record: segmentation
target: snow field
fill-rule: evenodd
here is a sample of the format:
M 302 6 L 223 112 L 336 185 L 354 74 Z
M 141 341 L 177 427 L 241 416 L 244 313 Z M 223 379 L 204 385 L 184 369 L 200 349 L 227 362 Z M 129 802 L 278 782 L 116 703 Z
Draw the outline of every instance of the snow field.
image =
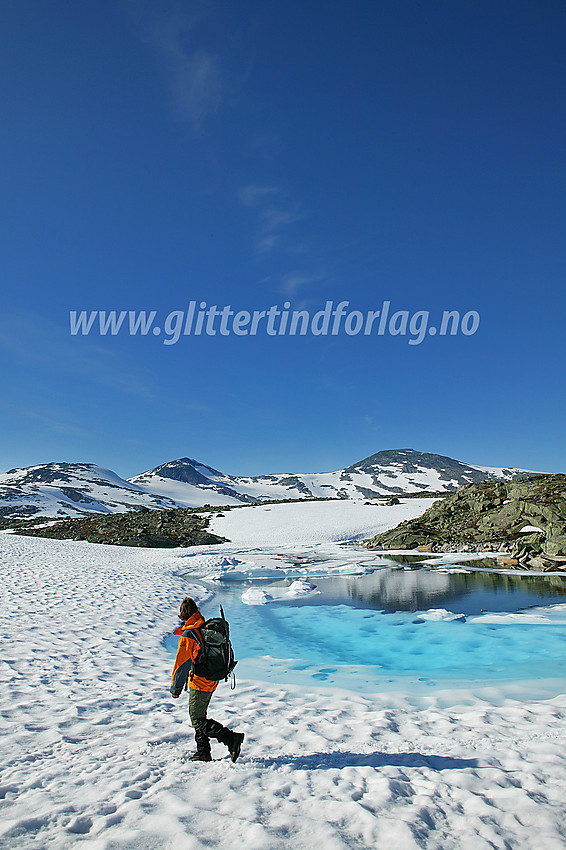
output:
M 405 500 L 394 506 L 364 504 L 361 500 L 339 500 L 297 503 L 288 503 L 236 508 L 219 518 L 213 517 L 209 527 L 212 532 L 228 538 L 233 544 L 247 546 L 259 545 L 268 546 L 281 545 L 316 544 L 324 541 L 331 542 L 363 539 L 394 527 L 401 522 L 421 515 L 436 500 L 419 498 Z
M 177 550 L 148 550 L 0 535 L 2 665 L 3 692 L 1 716 L 0 849 L 85 847 L 91 850 L 165 850 L 169 848 L 282 848 L 339 850 L 378 847 L 480 850 L 484 848 L 557 849 L 566 845 L 566 815 L 562 785 L 566 767 L 566 696 L 539 702 L 507 700 L 496 706 L 475 700 L 462 709 L 384 707 L 378 696 L 310 688 L 308 692 L 286 684 L 266 685 L 244 680 L 233 693 L 222 683 L 212 699 L 210 715 L 247 735 L 241 757 L 234 766 L 226 756 L 225 748 L 213 741 L 214 763 L 194 764 L 185 759 L 193 750 L 192 732 L 186 717 L 186 697 L 173 701 L 168 694 L 171 664 L 161 639 L 175 625 L 179 599 L 190 593 L 202 602 L 208 592 L 178 576 L 184 562 Z

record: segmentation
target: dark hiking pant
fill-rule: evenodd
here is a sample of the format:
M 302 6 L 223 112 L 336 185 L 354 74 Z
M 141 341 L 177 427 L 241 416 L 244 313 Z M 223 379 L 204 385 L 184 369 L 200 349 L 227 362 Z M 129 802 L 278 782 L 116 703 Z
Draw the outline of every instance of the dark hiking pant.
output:
M 196 732 L 205 731 L 207 720 L 207 710 L 212 696 L 212 692 L 200 691 L 190 688 L 189 691 L 189 714 L 190 720 Z
M 216 720 L 207 718 L 207 711 L 213 692 L 199 691 L 192 688 L 189 691 L 189 714 L 190 720 L 195 730 L 195 738 L 197 745 L 197 749 L 199 753 L 210 754 L 210 737 L 214 738 L 223 743 L 229 746 L 232 740 L 232 732 L 217 721 Z

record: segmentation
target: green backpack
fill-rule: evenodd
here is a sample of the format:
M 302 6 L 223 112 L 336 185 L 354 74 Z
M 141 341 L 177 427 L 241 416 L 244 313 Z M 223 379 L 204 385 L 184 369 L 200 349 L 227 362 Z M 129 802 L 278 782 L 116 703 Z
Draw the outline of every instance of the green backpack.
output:
M 237 663 L 235 659 L 229 636 L 229 624 L 225 618 L 222 606 L 220 606 L 221 616 L 209 619 L 198 629 L 184 629 L 182 634 L 195 640 L 200 646 L 199 652 L 191 667 L 189 677 L 200 676 L 213 681 L 223 680 L 227 681 Z

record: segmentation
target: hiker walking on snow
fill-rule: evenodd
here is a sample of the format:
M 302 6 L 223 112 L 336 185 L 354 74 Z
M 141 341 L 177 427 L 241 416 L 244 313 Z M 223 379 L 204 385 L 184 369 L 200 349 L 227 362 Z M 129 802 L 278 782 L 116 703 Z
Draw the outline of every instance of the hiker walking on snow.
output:
M 176 700 L 188 684 L 189 692 L 189 717 L 194 728 L 197 750 L 189 759 L 195 761 L 211 761 L 210 737 L 214 738 L 227 746 L 233 763 L 237 760 L 245 734 L 231 731 L 214 719 L 207 718 L 207 711 L 210 700 L 218 684 L 218 680 L 209 679 L 195 673 L 195 665 L 202 659 L 204 643 L 200 630 L 205 621 L 194 600 L 188 597 L 181 602 L 179 618 L 184 622 L 173 633 L 180 636 L 177 653 L 172 675 L 171 694 Z

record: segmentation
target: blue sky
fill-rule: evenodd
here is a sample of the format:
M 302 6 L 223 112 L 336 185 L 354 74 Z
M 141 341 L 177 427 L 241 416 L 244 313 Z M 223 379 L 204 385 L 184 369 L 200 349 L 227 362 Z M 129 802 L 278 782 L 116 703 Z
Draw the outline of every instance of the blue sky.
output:
M 97 462 L 127 476 L 187 454 L 233 474 L 337 469 L 381 449 L 407 446 L 485 465 L 510 465 L 549 471 L 566 470 L 564 372 L 566 169 L 565 159 L 566 7 L 560 1 L 427 2 L 137 2 L 5 0 L 1 12 L 3 128 L 2 314 L 0 324 L 2 371 L 0 469 L 58 460 Z M 290 302 L 293 309 L 321 310 L 328 300 L 365 312 L 389 300 L 394 310 L 477 311 L 482 319 L 475 335 L 427 336 L 420 345 L 409 345 L 407 337 L 384 335 L 183 336 L 175 345 L 163 345 L 163 336 L 70 335 L 70 310 L 156 310 L 160 317 L 193 301 L 251 311 Z

